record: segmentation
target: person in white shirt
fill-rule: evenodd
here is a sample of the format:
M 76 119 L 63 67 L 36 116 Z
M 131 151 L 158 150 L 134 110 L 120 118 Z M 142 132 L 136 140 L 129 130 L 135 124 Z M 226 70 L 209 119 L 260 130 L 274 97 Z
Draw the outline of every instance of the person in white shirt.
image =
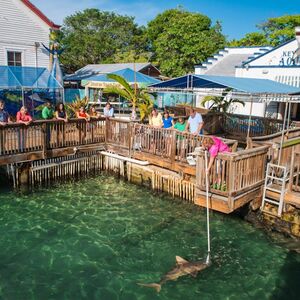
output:
M 202 116 L 199 112 L 198 114 L 192 107 L 190 114 L 190 116 L 187 123 L 186 130 L 195 135 L 202 135 L 203 133 L 203 128 L 204 124 Z
M 105 107 L 104 108 L 103 112 L 105 117 L 113 117 L 114 115 L 114 110 L 110 103 L 108 102 L 107 102 Z

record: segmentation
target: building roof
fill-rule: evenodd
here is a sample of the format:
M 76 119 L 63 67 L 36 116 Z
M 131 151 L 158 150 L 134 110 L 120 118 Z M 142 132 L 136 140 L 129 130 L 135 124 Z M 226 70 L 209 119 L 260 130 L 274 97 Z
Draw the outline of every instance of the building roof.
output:
M 284 84 L 276 82 L 272 80 L 265 79 L 247 78 L 238 77 L 220 76 L 202 75 L 198 75 L 190 74 L 163 82 L 155 84 L 150 86 L 152 88 L 165 88 L 188 89 L 196 88 L 209 89 L 223 89 L 230 88 L 238 92 L 255 95 L 274 94 L 286 95 L 295 93 L 299 92 L 299 88 L 297 88 Z
M 94 75 L 105 74 L 111 73 L 128 68 L 132 70 L 137 70 L 135 71 L 139 72 L 149 67 L 156 68 L 155 66 L 148 62 L 144 63 L 126 63 L 104 64 L 90 64 L 78 70 L 73 74 L 69 75 L 66 75 L 64 79 L 68 81 L 79 81 L 85 79 Z
M 28 0 L 21 0 L 21 2 L 25 5 L 34 13 L 42 20 L 51 28 L 55 30 L 58 30 L 60 27 L 60 25 L 58 25 L 53 22 L 40 10 L 33 4 Z
M 127 82 L 131 84 L 136 82 L 139 86 L 139 87 L 143 86 L 142 87 L 150 85 L 151 84 L 158 83 L 161 81 L 149 76 L 148 76 L 139 72 L 135 72 L 131 69 L 130 68 L 126 68 L 109 74 L 115 74 L 123 77 Z M 90 77 L 83 80 L 82 79 L 82 84 L 83 86 L 87 85 L 91 82 L 106 83 L 110 84 L 112 83 L 116 83 L 116 81 L 107 77 L 108 74 L 102 74 L 98 75 L 95 75 Z
M 13 66 L 0 66 L 0 88 L 5 89 L 9 88 L 14 89 L 20 89 L 24 88 L 35 89 L 63 89 L 62 85 L 54 78 L 46 68 L 25 67 Z

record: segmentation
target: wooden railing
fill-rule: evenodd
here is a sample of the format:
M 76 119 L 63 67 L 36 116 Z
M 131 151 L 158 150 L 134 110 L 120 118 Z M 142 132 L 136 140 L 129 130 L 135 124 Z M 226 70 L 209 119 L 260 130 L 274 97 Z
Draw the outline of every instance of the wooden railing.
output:
M 4 126 L 0 126 L 0 156 L 7 155 L 17 154 L 19 153 L 36 151 L 44 149 L 46 140 L 44 136 L 44 132 L 45 124 L 39 122 L 35 122 L 27 126 L 20 124 L 11 124 Z
M 72 146 L 77 146 L 105 142 L 105 118 L 99 119 L 92 119 L 88 122 L 82 119 L 72 119 L 67 122 L 56 120 L 36 121 L 28 125 L 20 124 L 10 124 L 0 127 L 0 156 L 31 152 L 35 151 L 48 150 Z
M 132 143 L 132 138 L 133 126 L 134 122 L 131 122 L 126 120 L 120 119 L 111 118 L 106 120 L 106 143 L 121 147 L 130 150 Z
M 274 142 L 272 143 L 272 147 L 270 147 L 270 151 L 272 160 L 273 163 L 278 164 L 279 164 L 288 168 L 288 171 L 291 167 L 291 158 L 294 152 L 300 152 L 300 137 L 286 138 L 285 136 L 284 141 L 282 146 L 282 150 L 280 152 L 280 142 Z M 279 160 L 279 158 L 280 154 L 281 156 Z
M 139 124 L 135 124 L 133 130 L 133 142 L 132 146 L 134 151 L 141 151 L 141 152 L 158 156 L 158 157 L 167 158 L 174 161 L 174 147 L 175 131 L 171 129 L 164 129 L 151 127 L 147 125 Z
M 252 116 L 250 123 L 250 137 L 259 136 L 263 136 L 272 134 L 281 131 L 283 128 L 283 124 L 282 120 Z M 223 122 L 222 126 L 224 131 L 228 133 L 232 133 L 236 135 L 247 136 L 249 121 L 249 116 L 233 114 L 228 114 L 223 116 Z
M 291 165 L 289 183 L 289 190 L 292 191 L 296 192 L 300 192 L 300 152 L 298 152 L 294 151 L 292 155 L 291 161 Z
M 155 128 L 147 125 L 135 124 L 132 136 L 133 136 L 133 150 L 142 152 L 158 156 L 158 157 L 167 158 L 172 162 L 178 162 L 187 163 L 187 156 L 194 152 L 195 148 L 200 146 L 204 136 L 194 135 L 186 132 L 182 132 L 172 129 Z M 225 143 L 231 145 L 235 142 L 234 140 L 224 139 Z
M 231 197 L 235 197 L 254 188 L 262 185 L 265 177 L 265 168 L 267 160 L 268 146 L 261 146 L 253 149 L 239 151 L 234 153 L 222 153 L 217 156 L 211 169 L 209 177 L 210 183 L 210 191 L 217 194 L 231 198 Z M 206 191 L 205 178 L 205 153 L 201 150 L 198 155 L 197 164 L 197 185 L 200 190 Z
M 92 144 L 96 145 L 101 143 L 113 149 L 117 153 L 129 156 L 136 151 L 141 152 L 147 159 L 147 155 L 154 157 L 158 162 L 164 159 L 172 164 L 178 163 L 187 165 L 187 156 L 200 146 L 203 136 L 197 136 L 172 129 L 166 129 L 156 128 L 119 119 L 106 119 L 102 118 L 89 121 L 74 119 L 67 122 L 55 121 L 37 121 L 27 126 L 18 124 L 11 124 L 0 128 L 0 159 L 3 155 L 3 164 L 6 156 L 34 151 L 41 152 L 58 148 L 74 147 Z M 252 149 L 229 153 L 219 154 L 216 158 L 210 174 L 210 189 L 213 193 L 233 198 L 254 188 L 259 187 L 263 183 L 268 150 L 269 146 L 259 146 Z M 200 190 L 205 191 L 205 174 L 204 153 L 200 151 L 198 155 L 196 170 L 197 178 L 197 185 Z M 236 141 L 224 139 L 225 143 L 231 145 Z M 221 182 L 220 187 L 214 184 Z M 122 149 L 127 151 L 122 153 Z

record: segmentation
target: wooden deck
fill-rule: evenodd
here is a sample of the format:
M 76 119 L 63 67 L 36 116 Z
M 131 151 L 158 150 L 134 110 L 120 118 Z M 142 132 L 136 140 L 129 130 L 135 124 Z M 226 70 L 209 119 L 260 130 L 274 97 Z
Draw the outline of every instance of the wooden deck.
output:
M 204 153 L 200 150 L 197 154 L 197 165 L 188 165 L 187 156 L 194 152 L 201 144 L 203 137 L 176 131 L 172 129 L 160 129 L 137 123 L 118 119 L 111 119 L 99 118 L 86 122 L 85 120 L 73 119 L 66 123 L 59 121 L 37 121 L 28 126 L 17 124 L 11 124 L 0 128 L 0 165 L 21 163 L 50 158 L 61 157 L 71 155 L 77 152 L 85 152 L 106 150 L 121 155 L 140 160 L 146 161 L 155 166 L 177 172 L 186 182 L 190 179 L 196 182 L 195 187 L 195 204 L 206 207 L 205 188 L 205 176 Z M 225 213 L 230 213 L 251 201 L 261 198 L 261 192 L 265 176 L 265 168 L 268 158 L 270 145 L 257 144 L 253 148 L 230 153 L 219 154 L 215 160 L 210 176 L 210 208 Z M 300 190 L 298 177 L 300 169 L 300 156 L 293 159 L 298 163 L 293 176 L 294 187 L 287 195 L 287 201 L 298 204 L 297 194 Z M 224 141 L 230 146 L 234 145 L 237 141 L 225 139 Z M 220 189 L 215 188 L 215 184 L 220 178 L 222 185 Z M 287 157 L 290 152 L 286 152 Z

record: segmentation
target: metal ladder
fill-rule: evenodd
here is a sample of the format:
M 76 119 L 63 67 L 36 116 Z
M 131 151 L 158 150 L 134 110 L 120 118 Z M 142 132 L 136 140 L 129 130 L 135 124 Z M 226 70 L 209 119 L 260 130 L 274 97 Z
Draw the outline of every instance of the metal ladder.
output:
M 270 214 L 270 211 L 266 210 L 265 207 L 266 203 L 272 204 L 279 207 L 278 208 L 277 214 L 280 218 L 283 210 L 284 198 L 286 190 L 287 173 L 287 169 L 286 167 L 270 163 L 268 163 L 267 167 L 264 187 L 263 194 L 262 204 L 260 210 Z M 268 191 L 273 192 L 280 197 L 271 197 L 267 195 Z

